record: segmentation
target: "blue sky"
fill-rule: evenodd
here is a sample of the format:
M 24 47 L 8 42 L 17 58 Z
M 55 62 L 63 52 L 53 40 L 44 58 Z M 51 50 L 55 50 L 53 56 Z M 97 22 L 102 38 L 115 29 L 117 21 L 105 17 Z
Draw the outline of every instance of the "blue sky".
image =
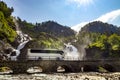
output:
M 13 15 L 15 16 L 19 16 L 22 20 L 26 20 L 26 21 L 34 23 L 37 22 L 42 22 L 46 21 L 51 20 L 55 21 L 63 25 L 66 25 L 71 27 L 81 23 L 86 22 L 92 21 L 97 19 L 101 17 L 99 16 L 104 16 L 104 15 L 113 11 L 119 10 L 120 8 L 120 0 L 2 0 L 5 1 L 8 5 L 10 7 L 12 6 L 14 8 L 14 12 Z M 120 25 L 117 23 L 120 23 L 120 16 L 116 16 L 118 17 L 115 19 L 113 24 Z

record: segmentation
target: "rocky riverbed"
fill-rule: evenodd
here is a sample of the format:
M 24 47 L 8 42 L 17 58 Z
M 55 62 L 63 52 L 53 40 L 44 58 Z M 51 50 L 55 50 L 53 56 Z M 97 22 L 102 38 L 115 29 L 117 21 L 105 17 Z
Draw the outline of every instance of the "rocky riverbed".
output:
M 120 80 L 120 73 L 115 72 L 117 73 L 100 73 L 94 72 L 90 72 L 88 73 L 63 73 L 65 74 L 61 73 L 47 74 L 28 74 L 30 75 L 26 74 L 12 75 L 10 74 L 0 75 L 0 80 Z

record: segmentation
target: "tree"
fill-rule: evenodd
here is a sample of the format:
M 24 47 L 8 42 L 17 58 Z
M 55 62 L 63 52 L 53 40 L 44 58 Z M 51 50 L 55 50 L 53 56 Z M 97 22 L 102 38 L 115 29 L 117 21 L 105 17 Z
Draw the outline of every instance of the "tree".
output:
M 112 47 L 113 50 L 119 50 L 120 48 L 120 36 L 116 35 L 118 34 L 115 34 L 111 35 L 108 39 L 108 43 L 110 43 Z
M 0 11 L 2 11 L 5 17 L 6 18 L 10 17 L 11 13 L 14 11 L 13 7 L 11 8 L 7 7 L 7 4 L 2 1 L 0 1 Z
M 11 14 L 13 10 L 13 9 L 8 8 L 6 4 L 2 1 L 0 1 L 0 39 L 4 39 L 10 42 L 13 42 L 16 36 L 16 33 L 13 29 L 11 25 L 14 25 L 14 22 L 12 20 Z

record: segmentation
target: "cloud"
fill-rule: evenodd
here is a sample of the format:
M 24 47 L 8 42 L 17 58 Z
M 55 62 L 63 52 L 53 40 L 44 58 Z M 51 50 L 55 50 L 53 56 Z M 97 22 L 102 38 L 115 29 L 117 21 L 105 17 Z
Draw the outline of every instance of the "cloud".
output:
M 120 9 L 113 11 L 105 14 L 101 16 L 97 19 L 95 21 L 110 22 L 111 22 L 115 20 L 116 18 L 120 16 Z
M 78 7 L 82 6 L 86 6 L 93 3 L 93 0 L 67 0 L 68 3 L 73 3 L 77 4 Z
M 74 26 L 70 28 L 78 32 L 82 29 L 81 28 L 90 22 L 96 21 L 100 21 L 109 23 L 115 25 L 120 26 L 120 21 L 119 23 L 120 19 L 120 9 L 116 10 L 115 10 L 105 14 L 94 20 L 89 21 L 80 23 L 81 24 L 76 24 L 78 25 Z
M 88 23 L 90 22 L 83 22 L 81 23 L 76 25 L 70 28 L 78 32 L 80 31 L 82 27 Z

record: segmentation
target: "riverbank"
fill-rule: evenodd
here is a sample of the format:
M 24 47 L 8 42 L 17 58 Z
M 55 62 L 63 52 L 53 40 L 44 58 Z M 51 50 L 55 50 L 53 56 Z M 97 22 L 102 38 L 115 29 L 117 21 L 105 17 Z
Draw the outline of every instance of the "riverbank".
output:
M 120 80 L 120 73 L 117 72 L 113 73 L 103 73 L 93 72 L 90 72 L 86 73 L 63 73 L 65 74 L 61 73 L 47 74 L 41 74 L 43 73 L 39 74 L 28 74 L 30 75 L 25 74 L 13 75 L 9 74 L 5 75 L 0 75 L 0 80 Z

